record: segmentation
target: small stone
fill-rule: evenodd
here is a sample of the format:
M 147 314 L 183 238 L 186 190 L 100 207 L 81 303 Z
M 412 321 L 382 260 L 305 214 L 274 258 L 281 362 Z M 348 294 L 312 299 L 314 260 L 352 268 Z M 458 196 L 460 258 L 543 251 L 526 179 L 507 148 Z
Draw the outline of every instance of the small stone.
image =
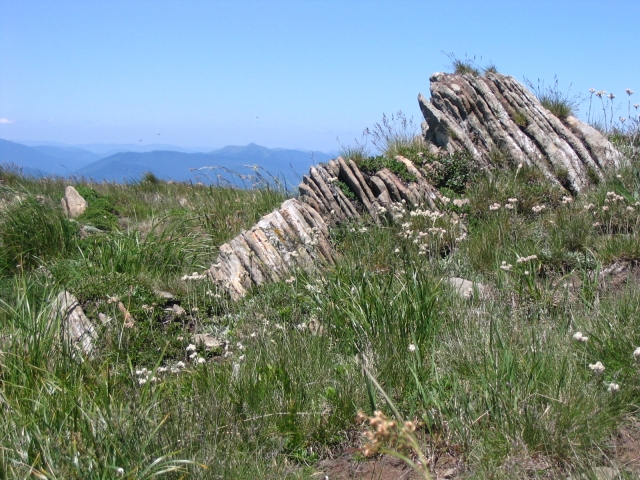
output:
M 197 334 L 193 336 L 193 340 L 196 345 L 203 345 L 206 350 L 212 350 L 224 347 L 225 342 L 217 338 L 210 334 Z
M 65 197 L 61 201 L 62 206 L 68 217 L 75 218 L 83 214 L 88 206 L 88 202 L 81 196 L 73 186 L 67 186 L 65 190 Z
M 452 277 L 447 279 L 447 280 L 453 287 L 456 293 L 462 297 L 466 299 L 472 298 L 475 294 L 476 290 L 479 297 L 482 298 L 486 296 L 488 292 L 487 288 L 485 285 L 475 282 L 475 283 L 465 279 L 456 277 Z

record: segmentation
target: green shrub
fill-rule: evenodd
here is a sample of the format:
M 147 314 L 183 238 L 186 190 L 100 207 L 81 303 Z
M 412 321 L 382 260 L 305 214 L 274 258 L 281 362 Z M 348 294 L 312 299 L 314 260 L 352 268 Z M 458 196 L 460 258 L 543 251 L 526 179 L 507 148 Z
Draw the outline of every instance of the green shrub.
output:
M 94 189 L 90 187 L 82 185 L 78 185 L 76 189 L 81 196 L 87 201 L 88 206 L 84 213 L 77 218 L 79 222 L 91 225 L 102 230 L 109 231 L 117 228 L 118 224 L 118 213 L 113 203 L 110 198 L 100 194 Z
M 370 175 L 372 175 L 385 168 L 389 170 L 406 182 L 413 182 L 417 180 L 416 176 L 408 171 L 407 166 L 402 162 L 380 155 L 375 157 L 372 156 L 362 160 L 358 163 L 358 167 L 364 172 Z
M 455 154 L 439 157 L 428 157 L 426 162 L 432 167 L 432 180 L 437 188 L 445 188 L 453 191 L 458 194 L 464 193 L 465 190 L 472 173 L 472 164 L 470 155 L 465 152 L 456 152 Z

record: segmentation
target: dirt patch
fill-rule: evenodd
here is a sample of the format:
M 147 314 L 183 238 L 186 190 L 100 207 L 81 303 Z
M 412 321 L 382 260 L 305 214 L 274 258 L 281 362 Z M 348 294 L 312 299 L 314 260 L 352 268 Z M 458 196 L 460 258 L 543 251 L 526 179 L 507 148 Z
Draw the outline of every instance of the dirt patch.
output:
M 390 455 L 381 455 L 371 458 L 364 458 L 358 450 L 352 449 L 335 458 L 323 460 L 318 466 L 319 472 L 316 477 L 325 480 L 346 480 L 355 479 L 378 480 L 417 480 L 421 478 L 413 469 L 401 460 Z M 431 475 L 434 480 L 439 480 L 459 478 L 463 470 L 462 458 L 446 453 L 432 458 Z
M 614 458 L 614 463 L 618 465 L 623 471 L 628 471 L 640 476 L 640 422 L 634 419 L 632 422 L 626 424 L 619 429 L 613 440 Z

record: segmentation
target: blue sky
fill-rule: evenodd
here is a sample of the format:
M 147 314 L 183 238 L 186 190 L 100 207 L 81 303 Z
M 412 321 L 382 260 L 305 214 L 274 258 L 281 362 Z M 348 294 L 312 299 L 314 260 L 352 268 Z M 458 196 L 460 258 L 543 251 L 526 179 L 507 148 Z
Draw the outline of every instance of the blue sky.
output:
M 417 93 L 428 94 L 430 73 L 450 70 L 450 59 L 442 52 L 452 52 L 459 58 L 475 56 L 479 64 L 494 63 L 501 73 L 552 83 L 556 74 L 564 91 L 572 83 L 571 92 L 587 94 L 590 87 L 615 93 L 623 117 L 627 110 L 626 88 L 637 90 L 631 103 L 640 103 L 640 62 L 638 56 L 640 1 L 539 0 L 533 1 L 450 0 L 446 1 L 315 1 L 77 0 L 0 0 L 0 138 L 16 141 L 41 140 L 69 143 L 165 143 L 183 146 L 219 147 L 253 142 L 270 147 L 331 151 L 339 150 L 338 140 L 348 146 L 383 116 L 401 110 L 420 123 Z

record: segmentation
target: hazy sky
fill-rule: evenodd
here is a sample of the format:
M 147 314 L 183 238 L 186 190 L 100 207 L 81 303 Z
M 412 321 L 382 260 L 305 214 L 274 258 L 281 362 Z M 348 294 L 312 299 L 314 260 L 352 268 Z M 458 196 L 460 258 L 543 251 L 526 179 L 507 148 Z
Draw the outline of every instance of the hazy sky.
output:
M 475 56 L 479 64 L 494 63 L 501 73 L 552 83 L 556 74 L 563 90 L 573 83 L 571 92 L 587 94 L 590 87 L 615 93 L 624 116 L 627 110 L 626 88 L 637 90 L 632 103 L 640 103 L 640 1 L 538 0 L 357 1 L 131 0 L 0 0 L 0 137 L 9 140 L 43 140 L 70 143 L 166 143 L 178 145 L 218 147 L 253 142 L 268 146 L 334 151 L 340 148 L 336 136 L 346 146 L 361 138 L 362 130 L 399 109 L 421 122 L 417 93 L 428 94 L 430 73 L 450 70 L 450 59 L 442 52 L 452 52 L 459 58 Z

